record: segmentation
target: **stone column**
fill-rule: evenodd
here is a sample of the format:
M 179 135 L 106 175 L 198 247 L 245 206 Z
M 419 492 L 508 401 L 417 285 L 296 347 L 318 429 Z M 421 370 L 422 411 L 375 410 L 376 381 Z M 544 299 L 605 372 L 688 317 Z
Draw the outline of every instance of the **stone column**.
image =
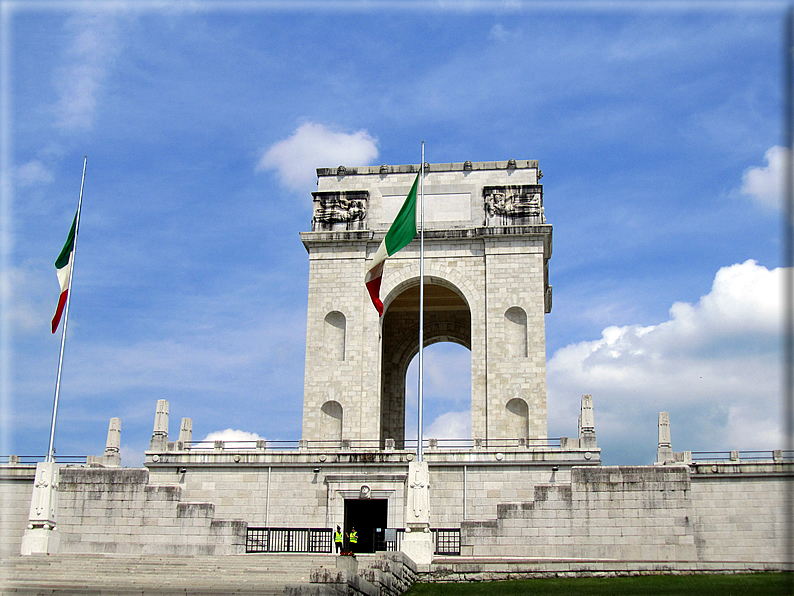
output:
M 658 433 L 657 464 L 663 464 L 674 460 L 673 452 L 671 442 L 671 435 L 669 417 L 669 412 L 660 412 L 658 418 Z
M 22 539 L 21 550 L 21 555 L 44 554 L 54 554 L 58 552 L 59 544 L 59 537 L 56 531 L 58 484 L 58 471 L 61 466 L 53 462 L 39 462 L 36 467 L 35 479 L 29 514 L 29 523 Z
M 429 524 L 429 471 L 427 462 L 414 462 L 409 462 L 409 468 L 407 492 L 407 509 L 405 519 L 405 533 L 402 540 L 401 550 L 418 565 L 430 565 L 433 557 L 433 547 Z
M 169 404 L 167 400 L 162 399 L 157 401 L 157 405 L 153 433 L 150 444 L 150 451 L 166 451 L 168 440 L 168 420 Z
M 578 423 L 579 446 L 583 448 L 595 448 L 597 444 L 594 423 L 594 413 L 592 397 L 590 394 L 582 395 L 580 413 Z
M 103 458 L 103 465 L 118 467 L 121 464 L 120 459 L 120 442 L 121 428 L 120 419 L 115 417 L 110 419 L 106 445 Z

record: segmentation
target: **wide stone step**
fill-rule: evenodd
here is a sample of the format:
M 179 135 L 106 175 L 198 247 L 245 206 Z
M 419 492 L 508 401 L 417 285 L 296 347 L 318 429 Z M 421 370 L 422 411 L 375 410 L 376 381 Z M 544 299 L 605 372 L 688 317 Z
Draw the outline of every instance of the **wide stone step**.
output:
M 188 594 L 195 596 L 209 594 L 282 595 L 285 585 L 307 583 L 311 569 L 318 567 L 335 567 L 335 557 L 331 555 L 242 555 L 215 557 L 122 555 L 63 555 L 15 557 L 4 560 L 0 566 L 3 594 L 71 594 L 127 596 L 133 594 Z

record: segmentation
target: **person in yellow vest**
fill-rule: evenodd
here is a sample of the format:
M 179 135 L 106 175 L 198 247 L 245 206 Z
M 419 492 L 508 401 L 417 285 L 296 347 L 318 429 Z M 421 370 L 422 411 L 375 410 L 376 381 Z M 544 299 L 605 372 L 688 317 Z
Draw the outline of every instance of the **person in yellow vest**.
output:
M 348 535 L 349 547 L 352 552 L 356 552 L 357 550 L 358 535 L 354 527 L 351 527 L 351 531 Z
M 336 549 L 336 554 L 340 553 L 343 549 L 343 545 L 344 537 L 343 533 L 339 525 L 337 525 L 336 530 L 334 534 L 334 541 Z

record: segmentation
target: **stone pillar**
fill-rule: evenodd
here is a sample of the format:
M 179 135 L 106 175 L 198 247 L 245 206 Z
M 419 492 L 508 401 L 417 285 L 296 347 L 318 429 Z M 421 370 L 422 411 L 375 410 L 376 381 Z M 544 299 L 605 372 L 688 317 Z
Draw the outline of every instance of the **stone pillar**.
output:
M 581 406 L 578 424 L 579 446 L 582 448 L 595 448 L 597 444 L 594 423 L 594 413 L 592 397 L 589 393 L 581 397 Z
M 169 404 L 167 400 L 158 400 L 157 405 L 153 433 L 150 444 L 150 451 L 166 451 L 168 440 L 168 428 Z
M 673 461 L 674 457 L 671 444 L 671 435 L 669 417 L 669 412 L 660 412 L 658 416 L 658 435 L 657 464 L 662 464 Z
M 178 441 L 180 442 L 183 449 L 189 449 L 190 445 L 189 444 L 192 440 L 192 418 L 183 418 L 181 424 L 179 437 Z
M 120 419 L 115 417 L 110 419 L 105 451 L 104 450 L 103 465 L 118 467 L 121 465 L 120 458 L 120 444 L 121 428 Z
M 405 533 L 402 540 L 401 550 L 418 565 L 430 565 L 433 557 L 433 547 L 429 524 L 429 471 L 427 462 L 421 462 L 411 461 L 409 465 L 407 496 L 407 509 L 405 519 Z
M 21 555 L 44 554 L 54 554 L 58 552 L 59 544 L 59 537 L 56 531 L 57 518 L 58 472 L 61 466 L 53 462 L 39 462 L 36 467 L 35 479 L 29 514 L 29 523 L 22 539 L 21 550 Z

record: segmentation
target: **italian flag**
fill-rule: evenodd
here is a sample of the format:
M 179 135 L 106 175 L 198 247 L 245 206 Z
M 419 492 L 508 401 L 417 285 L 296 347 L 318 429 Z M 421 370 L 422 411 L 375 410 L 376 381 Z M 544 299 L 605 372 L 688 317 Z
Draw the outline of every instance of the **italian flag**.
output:
M 61 252 L 55 262 L 56 271 L 61 291 L 56 312 L 52 320 L 52 333 L 54 334 L 60 322 L 68 296 L 71 270 L 73 263 L 74 248 L 76 232 L 77 214 L 74 219 L 66 242 L 63 247 Z
M 374 256 L 365 278 L 366 286 L 372 301 L 380 316 L 383 316 L 383 304 L 379 297 L 384 265 L 385 260 L 409 244 L 417 234 L 416 220 L 416 204 L 417 188 L 420 174 L 418 174 L 409 193 L 399 212 Z

